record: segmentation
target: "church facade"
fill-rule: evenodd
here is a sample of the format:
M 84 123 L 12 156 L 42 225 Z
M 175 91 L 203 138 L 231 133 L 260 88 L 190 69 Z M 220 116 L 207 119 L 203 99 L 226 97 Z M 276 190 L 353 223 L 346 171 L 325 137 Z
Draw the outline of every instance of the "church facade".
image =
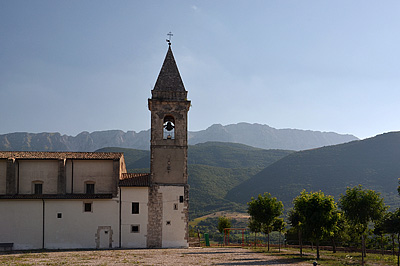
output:
M 187 116 L 190 104 L 170 46 L 148 103 L 151 114 L 151 166 L 150 173 L 127 173 L 123 153 L 41 152 L 18 152 L 0 151 L 0 249 L 26 250 L 31 249 L 144 248 L 169 248 L 188 247 L 188 224 L 189 192 L 187 168 Z

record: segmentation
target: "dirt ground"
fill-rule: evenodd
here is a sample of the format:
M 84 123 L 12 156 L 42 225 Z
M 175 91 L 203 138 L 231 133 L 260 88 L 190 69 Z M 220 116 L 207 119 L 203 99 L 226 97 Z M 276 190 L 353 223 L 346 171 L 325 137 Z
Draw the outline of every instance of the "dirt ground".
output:
M 310 263 L 297 263 L 284 258 L 261 253 L 257 253 L 247 249 L 237 248 L 191 248 L 187 249 L 147 249 L 125 250 L 101 250 L 79 251 L 58 251 L 46 252 L 18 253 L 8 254 L 0 253 L 0 265 L 22 265 L 26 266 L 31 265 L 159 265 L 172 266 L 183 265 L 187 266 L 192 265 L 286 265 L 310 265 Z

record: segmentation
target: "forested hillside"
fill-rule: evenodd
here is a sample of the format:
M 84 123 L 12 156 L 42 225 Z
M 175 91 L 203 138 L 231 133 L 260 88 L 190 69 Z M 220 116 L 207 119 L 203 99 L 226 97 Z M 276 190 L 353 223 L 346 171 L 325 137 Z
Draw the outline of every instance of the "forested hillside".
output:
M 237 211 L 245 211 L 246 205 L 225 199 L 226 194 L 233 188 L 271 164 L 293 152 L 294 151 L 274 150 L 264 150 L 240 144 L 228 143 L 210 142 L 189 146 L 188 152 L 188 168 L 190 191 L 190 214 L 192 218 L 198 216 L 208 213 L 221 210 Z M 133 172 L 149 172 L 150 162 L 150 151 L 118 148 L 105 148 L 97 151 L 106 151 L 123 152 L 127 166 L 128 171 Z
M 293 199 L 304 189 L 308 191 L 316 191 L 320 190 L 329 195 L 333 195 L 337 201 L 341 193 L 345 192 L 347 186 L 351 187 L 360 184 L 366 188 L 375 190 L 381 193 L 387 204 L 398 207 L 400 202 L 396 189 L 400 175 L 400 132 L 391 132 L 367 139 L 343 144 L 298 152 L 290 155 L 269 166 L 254 176 L 237 186 L 228 193 L 226 199 L 245 204 L 251 197 L 265 192 L 269 192 L 283 202 L 286 207 L 290 206 Z

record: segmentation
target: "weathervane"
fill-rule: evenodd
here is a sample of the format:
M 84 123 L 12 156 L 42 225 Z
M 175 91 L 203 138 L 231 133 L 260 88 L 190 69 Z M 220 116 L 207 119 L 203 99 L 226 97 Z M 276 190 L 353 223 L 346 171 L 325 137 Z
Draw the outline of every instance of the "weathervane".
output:
M 170 47 L 171 44 L 171 38 L 173 35 L 170 31 L 167 35 L 170 37 L 166 40 L 168 43 Z

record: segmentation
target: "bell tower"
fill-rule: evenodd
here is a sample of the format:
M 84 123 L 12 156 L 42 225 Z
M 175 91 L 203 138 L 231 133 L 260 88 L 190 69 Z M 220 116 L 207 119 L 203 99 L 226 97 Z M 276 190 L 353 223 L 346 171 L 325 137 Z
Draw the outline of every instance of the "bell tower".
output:
M 170 43 L 168 51 L 152 93 L 152 98 L 148 100 L 148 106 L 151 113 L 151 168 L 152 182 L 159 184 L 187 184 L 188 180 L 187 169 L 187 114 L 189 110 L 191 102 L 187 100 L 187 92 L 185 89 L 171 49 Z
M 187 152 L 188 148 L 187 139 L 187 116 L 191 103 L 187 98 L 187 94 L 171 49 L 171 42 L 167 40 L 169 45 L 167 53 L 152 93 L 152 97 L 148 101 L 148 106 L 151 113 L 151 156 L 150 167 L 151 183 L 149 188 L 147 238 L 147 248 L 188 247 L 188 219 L 189 191 L 187 167 Z

